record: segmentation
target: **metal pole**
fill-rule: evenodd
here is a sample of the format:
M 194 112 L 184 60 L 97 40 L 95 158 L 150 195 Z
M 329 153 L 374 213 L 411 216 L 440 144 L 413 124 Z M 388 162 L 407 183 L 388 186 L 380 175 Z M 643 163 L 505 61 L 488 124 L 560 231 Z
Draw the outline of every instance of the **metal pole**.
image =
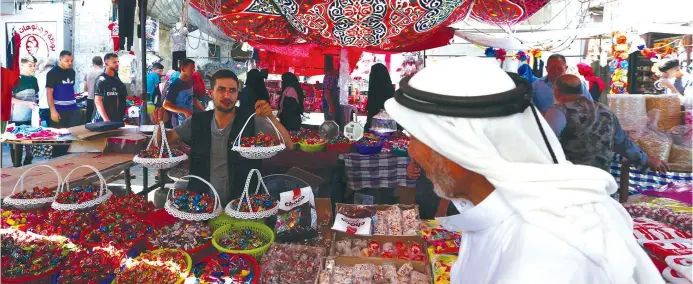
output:
M 142 107 L 140 111 L 140 125 L 144 125 L 149 124 L 149 119 L 147 111 L 148 100 L 149 100 L 147 93 L 147 75 L 146 52 L 146 26 L 147 4 L 147 0 L 139 0 L 140 21 L 141 47 L 141 56 L 142 88 L 140 97 L 142 102 Z

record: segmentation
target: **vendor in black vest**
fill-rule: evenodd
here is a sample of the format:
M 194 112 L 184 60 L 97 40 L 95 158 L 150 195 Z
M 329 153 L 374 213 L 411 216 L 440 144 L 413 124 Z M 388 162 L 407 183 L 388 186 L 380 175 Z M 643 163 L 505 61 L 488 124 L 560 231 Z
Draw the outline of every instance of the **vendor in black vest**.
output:
M 235 139 L 252 113 L 246 110 L 236 107 L 239 92 L 237 75 L 229 70 L 219 70 L 212 76 L 211 83 L 214 110 L 194 114 L 179 126 L 166 132 L 168 143 L 173 145 L 180 140 L 191 146 L 190 165 L 190 174 L 198 176 L 210 182 L 216 189 L 224 206 L 232 200 L 240 197 L 243 191 L 246 179 L 251 169 L 261 169 L 261 161 L 242 158 L 237 152 L 232 151 L 232 145 Z M 261 100 L 255 104 L 256 119 L 251 119 L 243 132 L 241 137 L 252 137 L 261 131 L 267 134 L 274 133 L 274 129 L 269 123 L 266 118 L 270 119 L 282 135 L 287 149 L 292 149 L 293 145 L 288 132 L 273 114 L 270 106 L 267 101 Z M 157 124 L 161 121 L 167 122 L 169 118 L 167 112 L 162 108 L 158 108 L 152 113 L 152 121 Z M 198 192 L 207 192 L 208 186 L 197 180 L 191 178 L 187 189 Z M 256 177 L 253 177 L 250 188 L 253 192 L 257 183 Z

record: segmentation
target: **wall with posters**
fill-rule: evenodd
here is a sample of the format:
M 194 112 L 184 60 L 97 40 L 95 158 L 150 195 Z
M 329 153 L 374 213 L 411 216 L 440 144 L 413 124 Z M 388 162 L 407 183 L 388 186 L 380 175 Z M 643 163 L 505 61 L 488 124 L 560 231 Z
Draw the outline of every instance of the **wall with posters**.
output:
M 0 23 L 3 30 L 0 34 L 0 52 L 4 61 L 6 53 L 6 35 L 11 36 L 13 30 L 17 31 L 22 39 L 20 49 L 20 56 L 31 55 L 35 56 L 39 60 L 44 59 L 49 57 L 56 58 L 59 52 L 66 48 L 71 49 L 71 40 L 66 40 L 66 31 L 69 38 L 71 29 L 66 27 L 65 22 L 72 22 L 64 19 L 65 13 L 56 13 L 56 11 L 64 11 L 68 5 L 61 3 L 32 5 L 31 9 L 24 8 L 13 15 L 3 15 Z M 6 66 L 5 61 L 2 66 Z

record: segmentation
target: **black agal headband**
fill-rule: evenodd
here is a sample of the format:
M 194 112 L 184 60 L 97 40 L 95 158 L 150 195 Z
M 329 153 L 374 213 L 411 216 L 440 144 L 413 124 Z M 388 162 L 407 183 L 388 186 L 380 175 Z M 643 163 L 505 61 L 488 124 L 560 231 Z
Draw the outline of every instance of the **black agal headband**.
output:
M 419 90 L 409 85 L 410 77 L 404 78 L 400 81 L 400 88 L 395 94 L 394 98 L 400 105 L 419 112 L 452 117 L 469 118 L 488 118 L 508 116 L 524 112 L 526 108 L 533 106 L 532 101 L 532 87 L 529 82 L 517 74 L 513 73 L 507 73 L 516 85 L 514 89 L 499 93 L 490 95 L 469 97 L 459 97 L 442 95 Z M 535 108 L 531 107 L 533 113 L 537 124 L 554 163 L 558 163 L 557 159 L 549 143 L 540 121 L 539 117 Z

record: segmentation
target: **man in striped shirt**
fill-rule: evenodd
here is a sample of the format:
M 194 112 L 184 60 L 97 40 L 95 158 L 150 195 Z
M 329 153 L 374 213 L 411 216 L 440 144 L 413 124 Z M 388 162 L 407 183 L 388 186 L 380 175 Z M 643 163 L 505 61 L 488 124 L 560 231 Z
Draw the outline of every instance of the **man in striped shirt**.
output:
M 75 72 L 72 68 L 73 60 L 73 54 L 69 51 L 65 50 L 60 53 L 59 60 L 59 65 L 55 67 L 47 73 L 46 82 L 46 92 L 51 118 L 49 122 L 49 127 L 58 128 L 67 128 L 80 125 L 82 121 L 81 114 L 77 106 L 76 101 L 74 96 Z

